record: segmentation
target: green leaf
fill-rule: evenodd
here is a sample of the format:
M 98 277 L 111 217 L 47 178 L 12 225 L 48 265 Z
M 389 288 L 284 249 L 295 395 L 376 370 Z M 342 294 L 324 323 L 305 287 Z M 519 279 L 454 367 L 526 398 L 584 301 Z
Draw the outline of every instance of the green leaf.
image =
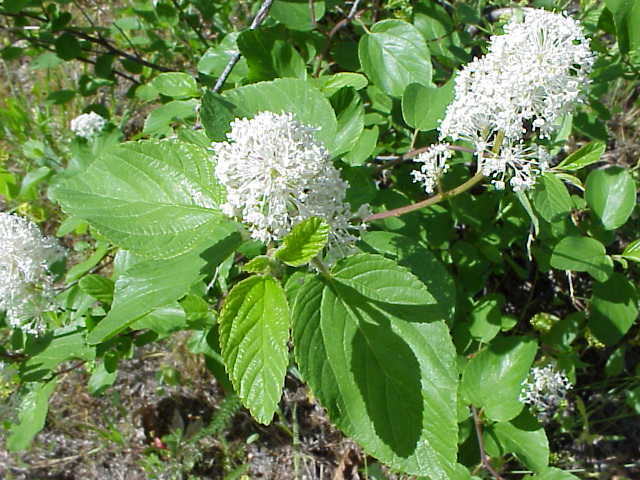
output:
M 605 247 L 598 241 L 592 238 L 573 236 L 563 238 L 554 248 L 550 260 L 551 266 L 558 269 L 585 272 L 589 273 L 593 278 L 600 282 L 607 281 L 613 270 L 613 263 L 610 257 L 606 255 Z
M 359 42 L 358 54 L 363 70 L 372 81 L 388 94 L 399 99 L 408 85 L 412 83 L 419 83 L 425 86 L 432 86 L 432 68 L 429 50 L 424 39 L 418 30 L 412 25 L 401 20 L 387 19 L 376 23 L 371 27 L 370 32 L 362 36 Z
M 526 480 L 580 480 L 579 478 L 569 473 L 553 467 L 551 467 L 544 471 L 534 476 L 529 476 L 524 479 Z
M 640 28 L 637 27 L 640 22 L 640 4 L 634 0 L 605 0 L 606 5 L 613 15 L 616 29 L 616 34 L 619 48 L 622 53 L 626 53 L 636 48 L 640 47 Z
M 223 188 L 216 183 L 214 172 L 215 166 L 206 149 L 190 144 L 173 141 L 145 141 L 134 143 L 125 143 L 104 153 L 93 162 L 86 171 L 67 180 L 54 188 L 54 195 L 66 212 L 86 220 L 113 243 L 132 252 L 151 257 L 166 258 L 180 255 L 206 239 L 212 243 L 228 235 L 235 230 L 234 224 L 225 218 L 216 206 L 223 200 Z
M 319 90 L 312 86 L 310 82 L 297 79 L 280 79 L 268 82 L 262 82 L 226 91 L 223 95 L 238 107 L 237 116 L 252 117 L 259 112 L 268 111 L 279 113 L 289 112 L 294 114 L 298 122 L 320 128 L 316 136 L 330 151 L 334 152 L 336 148 L 335 141 L 337 130 L 337 122 L 334 111 L 329 102 Z
M 401 265 L 409 269 L 420 281 L 424 283 L 437 302 L 442 318 L 447 319 L 453 318 L 456 300 L 456 286 L 448 271 L 432 252 L 424 244 L 406 236 L 397 233 L 380 231 L 365 232 L 362 238 L 363 242 L 378 253 L 395 260 Z
M 195 110 L 198 103 L 195 99 L 190 100 L 180 101 L 178 100 L 169 102 L 153 110 L 146 119 L 144 126 L 143 133 L 151 135 L 162 136 L 168 136 L 173 132 L 172 125 L 176 122 L 181 123 L 190 119 L 195 119 Z
M 538 472 L 546 469 L 549 461 L 549 447 L 547 437 L 544 429 L 532 415 L 528 411 L 524 410 L 519 416 L 509 422 L 500 422 L 493 425 L 493 430 L 505 453 L 514 453 L 524 466 L 534 471 Z
M 589 327 L 596 338 L 606 345 L 612 345 L 619 341 L 630 328 L 638 317 L 638 291 L 634 284 L 623 275 L 619 273 L 613 273 L 607 281 L 602 283 L 598 282 L 594 284 L 591 302 L 591 309 L 588 321 Z
M 154 309 L 174 302 L 185 295 L 193 284 L 204 276 L 203 270 L 214 267 L 223 261 L 242 242 L 237 232 L 209 247 L 195 248 L 191 251 L 173 258 L 160 260 L 152 259 L 135 263 L 124 271 L 116 280 L 113 304 L 108 314 L 90 333 L 87 340 L 91 345 L 102 342 L 128 327 L 136 320 Z
M 98 241 L 95 247 L 95 251 L 85 260 L 78 263 L 69 269 L 65 277 L 65 280 L 68 284 L 77 280 L 94 267 L 106 256 L 110 249 L 108 242 Z
M 296 359 L 303 376 L 336 425 L 363 446 L 366 452 L 376 457 L 394 469 L 439 480 L 450 479 L 456 463 L 457 439 L 456 397 L 457 379 L 454 348 L 444 321 L 432 320 L 441 316 L 433 311 L 434 301 L 425 286 L 408 271 L 391 260 L 377 255 L 361 254 L 341 260 L 333 269 L 331 278 L 307 277 L 298 291 L 294 307 L 294 346 Z
M 599 162 L 606 149 L 606 145 L 602 142 L 590 142 L 571 154 L 553 169 L 558 170 L 577 171 L 591 164 Z
M 330 227 L 325 221 L 317 217 L 312 217 L 301 222 L 292 228 L 292 230 L 284 237 L 282 246 L 275 253 L 276 258 L 289 265 L 295 267 L 305 265 L 320 253 L 327 243 Z
M 178 72 L 168 72 L 166 73 L 162 73 L 153 79 L 150 84 L 154 88 L 161 94 L 172 98 L 181 99 L 186 99 L 200 96 L 200 89 L 199 89 L 195 79 L 189 74 Z
M 235 112 L 236 108 L 235 105 L 227 101 L 220 94 L 209 91 L 203 96 L 200 113 L 202 122 L 208 137 L 211 141 L 220 142 L 227 140 L 226 135 L 231 129 L 230 123 L 236 116 Z
M 325 95 L 329 97 L 336 93 L 339 90 L 345 87 L 351 87 L 356 90 L 360 90 L 364 88 L 368 85 L 368 81 L 366 77 L 360 73 L 348 72 L 340 72 L 335 74 L 327 76 L 322 76 L 314 80 L 316 85 Z
M 636 262 L 640 262 L 640 239 L 638 239 L 628 244 L 622 254 L 623 257 L 629 260 L 635 261 Z
M 313 19 L 317 22 L 324 16 L 326 9 L 324 0 L 314 0 L 312 3 L 307 0 L 275 0 L 272 5 L 270 11 L 270 15 L 290 29 L 294 30 L 303 31 L 313 30 L 316 26 Z
M 199 72 L 216 77 L 221 75 L 232 56 L 240 52 L 236 42 L 238 36 L 241 32 L 231 32 L 223 38 L 217 46 L 209 48 L 201 58 L 197 67 Z M 245 58 L 241 57 L 229 75 L 228 81 L 233 82 L 238 81 L 246 77 L 248 73 L 248 66 Z
M 621 167 L 614 166 L 609 168 L 592 171 L 587 178 L 585 197 L 587 203 L 597 217 L 602 223 L 605 229 L 612 230 L 619 228 L 628 220 L 636 204 L 636 185 L 628 170 Z
M 27 449 L 36 435 L 44 426 L 48 410 L 48 401 L 56 386 L 58 379 L 55 378 L 45 384 L 37 384 L 33 389 L 27 393 L 21 402 L 19 416 L 19 423 L 12 426 L 7 442 L 7 449 L 12 452 L 17 452 Z
M 351 150 L 342 159 L 351 166 L 358 166 L 363 165 L 366 161 L 373 153 L 377 144 L 379 134 L 379 130 L 377 126 L 373 126 L 372 128 L 364 129 L 358 140 Z
M 365 114 L 362 99 L 355 89 L 351 87 L 345 87 L 333 95 L 330 100 L 337 116 L 337 133 L 334 142 L 335 147 L 334 154 L 339 155 L 343 153 L 348 152 L 356 145 L 364 128 L 364 118 Z
M 501 328 L 502 324 L 502 315 L 501 310 L 505 300 L 501 294 L 489 294 L 477 300 L 474 304 L 469 316 L 470 320 L 469 331 L 473 338 L 483 343 L 488 343 L 497 335 Z
M 27 381 L 31 381 L 39 379 L 48 374 L 56 367 L 63 362 L 75 358 L 86 360 L 92 360 L 95 356 L 95 349 L 90 347 L 86 344 L 85 337 L 86 333 L 84 329 L 78 330 L 77 326 L 70 326 L 58 329 L 51 333 L 37 338 L 32 344 L 28 345 L 27 350 L 30 356 L 21 367 L 21 376 Z
M 486 414 L 491 420 L 505 422 L 514 418 L 523 410 L 523 405 L 519 399 L 522 383 L 527 377 L 537 351 L 537 342 L 532 338 L 521 336 L 504 337 L 500 336 L 492 341 L 490 345 L 472 358 L 466 366 L 463 372 L 461 388 L 464 395 L 474 406 L 484 409 Z
M 277 31 L 261 28 L 250 30 L 245 30 L 237 37 L 237 44 L 242 54 L 246 59 L 249 70 L 248 78 L 252 82 L 256 81 L 269 80 L 282 77 L 306 78 L 305 62 L 289 40 Z
M 67 60 L 71 60 L 78 57 L 82 56 L 82 50 L 79 42 L 73 34 L 69 33 L 64 33 L 55 40 L 55 52 L 60 59 Z
M 83 292 L 104 303 L 109 304 L 113 301 L 114 282 L 107 278 L 94 274 L 85 276 L 81 279 L 78 285 Z
M 242 266 L 242 270 L 251 273 L 268 273 L 272 269 L 273 261 L 269 256 L 265 255 L 260 255 L 255 257 L 248 262 Z
M 226 368 L 235 390 L 254 418 L 261 423 L 267 424 L 271 422 L 281 397 L 288 360 L 288 347 L 290 319 L 287 301 L 284 291 L 278 282 L 270 276 L 252 276 L 236 284 L 227 297 L 219 319 L 220 344 Z
M 410 127 L 424 131 L 436 129 L 443 118 L 449 103 L 453 100 L 454 88 L 454 77 L 441 87 L 428 87 L 418 83 L 412 83 L 405 89 L 402 98 L 402 112 L 404 120 Z
M 134 330 L 139 330 L 148 329 L 158 334 L 158 338 L 164 338 L 176 331 L 181 330 L 186 328 L 187 319 L 185 311 L 177 301 L 172 303 L 155 309 L 146 314 L 131 324 L 130 328 Z
M 572 201 L 567 189 L 561 180 L 551 173 L 545 173 L 539 177 L 532 195 L 533 203 L 539 215 L 548 222 L 554 222 L 569 214 L 572 208 Z

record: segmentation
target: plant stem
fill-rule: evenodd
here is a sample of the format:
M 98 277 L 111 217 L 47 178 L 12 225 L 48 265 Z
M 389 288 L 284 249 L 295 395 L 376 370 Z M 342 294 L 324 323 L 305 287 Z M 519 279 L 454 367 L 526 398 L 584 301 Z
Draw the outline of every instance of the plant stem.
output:
M 478 442 L 480 455 L 482 464 L 487 471 L 497 480 L 503 480 L 502 478 L 495 470 L 491 465 L 491 464 L 485 450 L 483 437 L 482 430 L 482 422 L 475 407 L 471 406 L 474 422 L 476 434 Z
M 455 196 L 464 192 L 470 189 L 474 186 L 483 181 L 485 177 L 482 173 L 478 173 L 462 184 L 452 189 L 445 192 L 439 193 L 431 197 L 416 203 L 383 212 L 377 213 L 365 218 L 364 221 L 367 222 L 386 218 L 399 216 L 437 203 L 449 197 Z
M 231 56 L 226 66 L 213 88 L 213 92 L 216 93 L 220 90 L 235 66 L 240 59 L 242 53 L 238 52 Z M 265 0 L 256 14 L 248 30 L 255 30 L 266 18 L 273 1 L 274 0 Z

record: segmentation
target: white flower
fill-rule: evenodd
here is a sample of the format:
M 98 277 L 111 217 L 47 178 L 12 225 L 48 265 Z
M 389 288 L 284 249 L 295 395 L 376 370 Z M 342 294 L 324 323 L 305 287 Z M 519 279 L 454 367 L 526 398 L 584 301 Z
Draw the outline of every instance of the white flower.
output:
M 298 122 L 291 113 L 278 114 L 270 112 L 261 112 L 251 119 L 235 119 L 231 124 L 231 132 L 227 134 L 228 142 L 212 143 L 217 163 L 215 172 L 218 179 L 226 188 L 228 201 L 221 207 L 227 215 L 239 217 L 249 227 L 252 237 L 266 243 L 280 239 L 287 234 L 294 225 L 305 219 L 316 216 L 325 220 L 331 226 L 330 247 L 347 250 L 357 239 L 349 232 L 355 228 L 349 221 L 354 217 L 345 199 L 348 186 L 332 163 L 328 151 L 315 137 L 315 128 Z
M 537 133 L 539 138 L 546 138 L 557 129 L 561 117 L 572 110 L 582 98 L 594 60 L 588 41 L 577 21 L 564 15 L 537 9 L 525 8 L 521 15 L 515 14 L 505 28 L 505 35 L 492 36 L 487 54 L 481 58 L 475 59 L 463 68 L 456 78 L 454 100 L 449 106 L 439 129 L 440 139 L 465 140 L 475 147 L 479 171 L 495 174 L 500 172 L 498 159 L 512 154 L 503 154 L 502 149 L 521 149 L 520 145 L 529 131 Z M 521 188 L 529 188 L 535 181 L 534 170 L 523 172 L 523 176 L 512 183 Z M 519 162 L 514 162 L 510 165 L 515 169 Z M 535 160 L 529 156 L 527 164 Z
M 532 406 L 533 411 L 537 414 L 540 419 L 545 422 L 549 421 L 566 396 L 568 390 L 572 388 L 572 385 L 564 373 L 555 369 L 552 365 L 548 365 L 544 367 L 536 367 L 532 368 L 529 376 L 522 384 L 522 388 L 519 399 L 523 402 Z
M 452 156 L 452 152 L 448 143 L 433 145 L 414 159 L 414 162 L 422 163 L 419 171 L 412 171 L 413 181 L 422 183 L 425 190 L 429 194 L 434 192 L 438 180 L 441 175 L 447 171 L 449 167 L 447 162 Z
M 23 218 L 16 215 L 0 212 L 0 309 L 5 311 L 9 325 L 15 328 L 20 328 L 27 333 L 39 334 L 45 329 L 43 313 L 52 310 L 51 302 L 53 297 L 52 279 L 48 271 L 48 265 L 60 250 L 53 240 L 42 236 L 37 226 Z
M 103 117 L 92 111 L 81 115 L 73 119 L 70 126 L 71 130 L 77 135 L 84 138 L 89 139 L 93 137 L 103 129 L 106 124 L 106 121 Z

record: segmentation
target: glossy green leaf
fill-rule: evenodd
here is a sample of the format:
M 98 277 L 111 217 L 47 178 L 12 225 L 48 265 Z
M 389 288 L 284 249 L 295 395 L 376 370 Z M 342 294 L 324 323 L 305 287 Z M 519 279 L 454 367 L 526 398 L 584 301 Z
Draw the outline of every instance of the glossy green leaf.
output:
M 514 418 L 521 412 L 523 405 L 519 398 L 522 383 L 527 377 L 537 351 L 537 342 L 532 338 L 521 336 L 504 337 L 500 336 L 492 341 L 489 346 L 474 356 L 464 368 L 461 387 L 465 397 L 476 407 L 483 408 L 487 417 L 495 421 L 505 422 Z
M 342 159 L 351 166 L 359 166 L 364 164 L 374 152 L 377 144 L 379 134 L 379 130 L 377 126 L 373 126 L 372 128 L 367 128 L 363 130 L 358 140 L 352 149 Z
M 224 96 L 238 107 L 238 116 L 252 117 L 259 112 L 268 111 L 278 113 L 291 112 L 299 122 L 319 128 L 316 137 L 333 152 L 335 148 L 335 140 L 337 129 L 337 123 L 334 111 L 329 102 L 319 90 L 312 86 L 310 82 L 297 79 L 279 79 L 269 82 L 262 82 L 234 89 L 224 92 Z
M 553 249 L 550 261 L 551 266 L 558 269 L 584 272 L 588 272 L 592 277 L 598 281 L 603 282 L 607 280 L 613 271 L 613 263 L 610 257 L 606 255 L 605 247 L 598 241 L 592 238 L 574 236 L 570 236 L 562 239 Z
M 425 131 L 436 129 L 444 116 L 449 103 L 453 100 L 454 90 L 454 80 L 453 78 L 444 85 L 440 87 L 430 87 L 417 83 L 410 84 L 405 90 L 402 96 L 402 111 L 404 120 L 410 127 Z
M 186 99 L 200 96 L 200 89 L 199 89 L 195 79 L 189 74 L 180 72 L 168 72 L 166 73 L 162 73 L 153 79 L 150 84 L 154 88 L 161 94 L 172 98 L 181 99 Z
M 637 239 L 626 246 L 622 254 L 623 257 L 629 260 L 635 261 L 636 262 L 640 262 L 640 239 Z
M 614 230 L 626 223 L 636 205 L 636 185 L 629 171 L 621 167 L 614 166 L 609 168 L 592 171 L 587 178 L 585 197 L 588 205 L 607 230 Z
M 593 295 L 591 301 L 591 309 L 588 321 L 589 327 L 596 338 L 606 345 L 612 345 L 619 341 L 631 327 L 638 317 L 638 294 L 637 287 L 623 275 L 619 273 L 613 273 L 607 282 L 595 283 L 593 287 Z
M 12 426 L 7 441 L 7 449 L 12 452 L 21 451 L 27 449 L 35 436 L 44 426 L 48 410 L 48 401 L 56 386 L 58 379 L 54 379 L 44 384 L 36 384 L 31 391 L 27 393 L 21 403 L 18 418 L 19 423 Z
M 606 149 L 606 145 L 602 142 L 590 142 L 568 156 L 553 169 L 558 170 L 577 171 L 591 164 L 599 162 Z
M 221 42 L 216 46 L 210 47 L 200 59 L 197 66 L 199 72 L 217 77 L 221 75 L 232 56 L 240 52 L 236 42 L 240 32 L 231 32 L 223 38 Z M 248 66 L 245 58 L 241 57 L 229 75 L 228 82 L 234 82 L 240 80 L 246 77 L 248 73 Z
M 337 124 L 337 133 L 334 142 L 335 147 L 334 154 L 339 155 L 343 153 L 351 151 L 353 147 L 357 144 L 364 128 L 364 108 L 362 99 L 356 90 L 350 87 L 345 87 L 334 94 L 330 99 L 332 106 L 336 112 Z
M 456 463 L 457 439 L 456 401 L 457 379 L 454 348 L 445 323 L 439 320 L 440 314 L 434 307 L 434 300 L 424 285 L 407 270 L 394 262 L 378 255 L 360 254 L 343 260 L 334 267 L 331 278 L 307 277 L 297 293 L 293 314 L 295 355 L 302 374 L 336 425 L 363 446 L 366 452 L 378 458 L 394 469 L 439 480 L 450 479 Z
M 384 91 L 391 96 L 400 98 L 408 84 L 417 83 L 427 86 L 432 86 L 432 70 L 430 54 L 426 43 L 420 32 L 412 25 L 402 20 L 388 19 L 376 23 L 371 27 L 370 32 L 362 36 L 359 41 L 358 54 L 362 68 L 369 78 Z
M 314 80 L 316 85 L 325 95 L 329 97 L 344 87 L 351 87 L 357 90 L 360 90 L 364 88 L 368 85 L 368 81 L 366 77 L 360 73 L 348 72 L 340 72 L 335 74 L 326 76 L 322 76 Z
M 544 173 L 538 180 L 532 194 L 533 203 L 537 212 L 548 222 L 554 222 L 569 214 L 572 208 L 572 201 L 567 189 L 561 180 L 551 173 Z
M 275 254 L 276 258 L 291 266 L 301 266 L 306 264 L 319 254 L 325 246 L 327 242 L 330 229 L 329 225 L 323 220 L 317 217 L 312 217 L 301 222 L 292 228 L 292 230 L 284 237 L 282 247 L 277 250 Z
M 254 418 L 265 425 L 271 422 L 281 396 L 288 362 L 288 346 L 290 321 L 288 304 L 284 291 L 277 280 L 269 276 L 252 276 L 236 284 L 227 297 L 219 319 L 220 344 L 226 368 L 235 390 Z
M 292 30 L 307 31 L 314 29 L 316 26 L 315 22 L 320 21 L 326 12 L 325 0 L 314 0 L 312 3 L 307 0 L 275 0 L 272 5 L 270 11 L 271 16 Z
M 145 260 L 135 263 L 118 276 L 115 285 L 113 304 L 107 316 L 90 332 L 87 341 L 92 344 L 104 341 L 126 328 L 136 320 L 154 309 L 174 302 L 185 295 L 193 284 L 205 275 L 203 271 L 208 265 L 209 270 L 223 261 L 240 243 L 240 235 L 233 234 L 212 246 L 208 244 L 176 257 L 159 260 L 155 259 Z
M 180 255 L 206 239 L 213 243 L 227 236 L 237 228 L 216 208 L 223 198 L 222 187 L 216 183 L 213 163 L 206 149 L 174 141 L 144 141 L 123 144 L 106 152 L 94 161 L 86 171 L 63 182 L 54 189 L 54 195 L 66 212 L 86 220 L 111 241 L 123 248 L 145 256 L 164 258 Z
M 514 453 L 524 466 L 536 472 L 542 471 L 547 468 L 549 460 L 549 446 L 546 434 L 544 429 L 532 415 L 528 411 L 524 410 L 519 416 L 509 422 L 499 422 L 494 425 L 492 429 L 495 433 L 498 441 L 501 445 L 504 453 Z
M 619 48 L 622 53 L 626 53 L 636 48 L 640 48 L 640 30 L 638 26 L 640 23 L 640 4 L 634 0 L 605 0 L 605 4 L 613 15 L 616 29 L 616 34 Z
M 477 300 L 474 304 L 469 316 L 470 321 L 469 328 L 469 332 L 473 338 L 483 343 L 487 343 L 493 339 L 501 329 L 502 323 L 502 316 L 501 309 L 504 304 L 504 297 L 500 294 L 489 294 Z

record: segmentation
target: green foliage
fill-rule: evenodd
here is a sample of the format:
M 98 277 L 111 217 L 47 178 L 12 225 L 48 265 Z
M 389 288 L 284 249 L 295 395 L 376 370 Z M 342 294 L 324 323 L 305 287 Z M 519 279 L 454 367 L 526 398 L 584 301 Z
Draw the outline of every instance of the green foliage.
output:
M 313 258 L 317 256 L 326 245 L 330 228 L 326 222 L 316 216 L 297 224 L 288 235 L 284 237 L 282 247 L 276 251 L 275 257 L 287 264 L 295 267 L 304 265 L 310 262 Z
M 288 359 L 287 347 L 290 321 L 287 300 L 283 289 L 274 278 L 267 276 L 252 276 L 236 284 L 227 297 L 219 320 L 220 328 L 220 343 L 225 364 L 231 380 L 243 403 L 260 423 L 268 424 L 271 422 L 281 396 Z

